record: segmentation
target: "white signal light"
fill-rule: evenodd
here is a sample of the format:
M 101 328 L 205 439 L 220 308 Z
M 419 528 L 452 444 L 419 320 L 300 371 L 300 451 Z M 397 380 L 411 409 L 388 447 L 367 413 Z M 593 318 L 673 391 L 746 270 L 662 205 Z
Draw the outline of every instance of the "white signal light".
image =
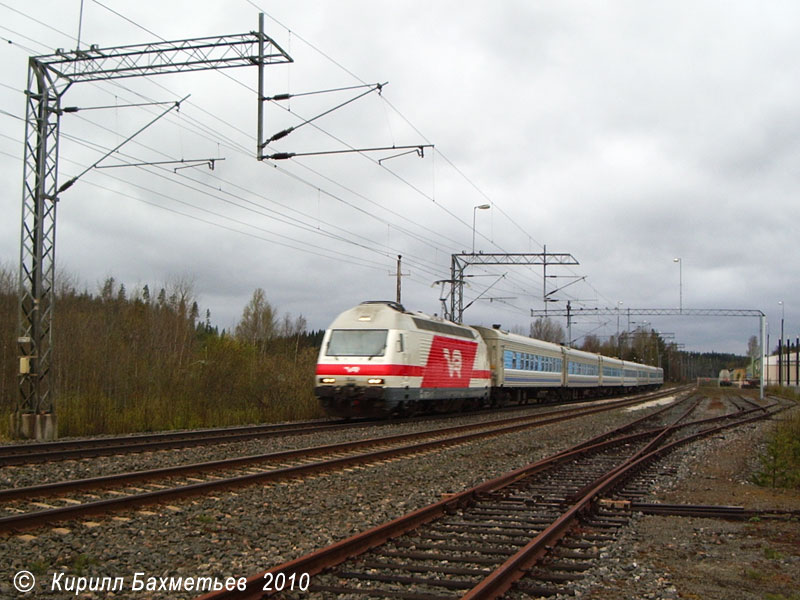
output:
M 368 384 L 378 385 L 384 383 L 384 379 L 380 378 L 369 378 L 367 381 Z
M 320 379 L 320 383 L 325 384 L 332 384 L 336 382 L 335 378 L 326 377 Z

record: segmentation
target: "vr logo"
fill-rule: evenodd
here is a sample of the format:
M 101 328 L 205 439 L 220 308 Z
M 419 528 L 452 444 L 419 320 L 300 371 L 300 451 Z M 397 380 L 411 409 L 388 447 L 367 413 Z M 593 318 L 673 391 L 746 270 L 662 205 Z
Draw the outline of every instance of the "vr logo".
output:
M 361 370 L 359 366 L 345 366 L 344 369 L 347 373 L 357 373 Z
M 461 351 L 457 349 L 452 350 L 450 353 L 447 348 L 443 348 L 442 351 L 448 367 L 448 372 L 450 377 L 456 377 L 461 378 L 461 374 L 463 362 Z

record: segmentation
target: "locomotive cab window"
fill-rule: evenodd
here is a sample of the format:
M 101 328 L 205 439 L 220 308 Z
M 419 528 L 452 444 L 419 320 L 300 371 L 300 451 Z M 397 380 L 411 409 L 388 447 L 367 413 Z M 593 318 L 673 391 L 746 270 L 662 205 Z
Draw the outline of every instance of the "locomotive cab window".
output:
M 384 356 L 386 349 L 388 330 L 383 329 L 377 330 L 357 329 L 359 330 L 332 330 L 326 351 L 326 356 L 366 356 L 373 357 Z

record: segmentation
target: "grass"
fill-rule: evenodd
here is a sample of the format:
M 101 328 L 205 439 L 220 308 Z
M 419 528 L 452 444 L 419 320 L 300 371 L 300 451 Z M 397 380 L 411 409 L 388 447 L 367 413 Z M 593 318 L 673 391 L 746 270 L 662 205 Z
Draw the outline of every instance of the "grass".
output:
M 756 569 L 748 568 L 744 570 L 744 577 L 752 581 L 763 581 L 767 576 L 762 572 Z
M 784 554 L 772 548 L 764 548 L 764 555 L 766 559 L 773 560 L 781 560 L 785 558 Z
M 205 400 L 201 394 L 194 398 L 169 398 L 149 397 L 122 403 L 105 396 L 61 396 L 58 403 L 59 434 L 63 436 L 80 436 L 100 433 L 117 434 L 132 432 L 219 427 L 265 422 L 276 422 L 321 417 L 321 410 L 310 389 L 304 394 L 294 394 L 282 402 L 260 398 L 256 401 L 238 400 L 232 397 L 227 403 Z
M 215 518 L 205 514 L 199 514 L 194 517 L 194 520 L 198 522 L 206 525 L 211 524 L 215 522 Z
M 70 569 L 78 575 L 81 575 L 85 573 L 87 568 L 91 566 L 96 566 L 100 563 L 97 559 L 82 553 L 73 558 L 69 565 Z
M 766 394 L 791 400 L 796 402 L 800 402 L 800 391 L 796 390 L 795 388 L 778 386 L 768 386 L 764 389 Z
M 763 487 L 800 489 L 800 413 L 794 415 L 778 423 L 767 439 L 764 450 L 758 455 L 760 465 L 752 479 L 754 483 Z
M 37 576 L 41 576 L 47 573 L 49 568 L 49 564 L 43 560 L 38 560 L 31 562 L 28 566 L 28 570 L 32 573 Z

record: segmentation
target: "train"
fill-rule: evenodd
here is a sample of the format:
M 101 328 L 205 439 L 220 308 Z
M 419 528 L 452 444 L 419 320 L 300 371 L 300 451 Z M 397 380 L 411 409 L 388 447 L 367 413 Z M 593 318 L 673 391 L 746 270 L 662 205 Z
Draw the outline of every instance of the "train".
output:
M 366 301 L 338 315 L 324 334 L 316 368 L 314 393 L 326 414 L 337 417 L 391 417 L 433 412 L 444 412 L 554 400 L 572 400 L 607 396 L 658 388 L 663 384 L 663 369 L 587 352 L 505 331 L 498 327 L 468 326 L 418 312 L 407 311 L 400 303 L 389 301 Z

